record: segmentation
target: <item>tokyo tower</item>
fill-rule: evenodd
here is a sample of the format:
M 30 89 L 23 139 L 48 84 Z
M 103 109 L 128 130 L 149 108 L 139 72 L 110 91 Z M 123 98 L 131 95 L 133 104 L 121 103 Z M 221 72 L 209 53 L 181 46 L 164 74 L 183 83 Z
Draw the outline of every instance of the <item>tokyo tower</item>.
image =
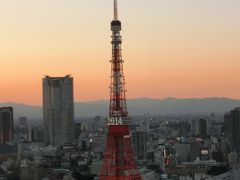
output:
M 128 125 L 129 119 L 127 109 L 125 91 L 126 93 L 125 84 L 125 78 L 123 72 L 123 63 L 122 54 L 121 50 L 122 38 L 120 34 L 121 28 L 121 23 L 118 19 L 118 15 L 117 0 L 114 0 L 114 19 L 111 23 L 112 39 L 112 49 L 111 70 L 110 98 L 109 112 L 109 116 L 107 122 L 108 127 L 108 131 L 105 152 L 104 157 L 104 161 L 99 177 L 100 180 L 142 180 L 134 159 Z

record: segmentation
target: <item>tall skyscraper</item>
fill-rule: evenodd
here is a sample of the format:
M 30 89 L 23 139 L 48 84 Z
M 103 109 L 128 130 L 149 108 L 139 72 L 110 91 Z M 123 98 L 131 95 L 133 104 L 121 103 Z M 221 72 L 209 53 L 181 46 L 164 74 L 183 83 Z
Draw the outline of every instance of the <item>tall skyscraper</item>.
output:
M 42 81 L 43 85 L 43 115 L 45 132 L 44 133 L 44 140 L 45 144 L 49 144 L 55 146 L 59 146 L 64 144 L 73 142 L 74 138 L 74 111 L 73 88 L 73 78 L 69 75 L 63 77 L 53 77 L 45 76 Z
M 205 119 L 196 119 L 198 120 L 193 120 L 192 123 L 192 128 L 193 134 L 198 136 L 205 137 L 207 136 L 207 120 Z
M 79 136 L 81 135 L 81 123 L 79 122 L 75 122 L 74 125 L 74 138 L 75 140 L 79 140 Z
M 132 140 L 133 150 L 135 157 L 137 157 L 138 160 L 147 160 L 147 132 L 143 130 L 139 129 L 136 129 L 138 130 L 132 132 Z
M 239 156 L 240 154 L 240 107 L 236 108 L 231 111 L 230 118 L 230 144 L 231 150 L 237 152 Z
M 200 119 L 199 122 L 199 135 L 202 137 L 206 137 L 207 135 L 207 120 L 205 119 Z
M 0 144 L 4 144 L 9 141 L 13 139 L 13 108 L 11 107 L 1 107 L 0 110 Z
M 224 114 L 224 119 L 223 130 L 224 136 L 230 140 L 231 132 L 230 121 L 231 123 L 231 113 L 229 112 Z

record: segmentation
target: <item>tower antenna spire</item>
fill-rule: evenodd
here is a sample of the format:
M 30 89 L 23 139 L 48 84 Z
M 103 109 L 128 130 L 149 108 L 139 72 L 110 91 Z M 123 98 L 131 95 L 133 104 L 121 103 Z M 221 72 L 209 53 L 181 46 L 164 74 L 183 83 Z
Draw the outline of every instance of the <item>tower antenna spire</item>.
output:
M 114 0 L 114 20 L 118 20 L 118 7 L 117 0 Z

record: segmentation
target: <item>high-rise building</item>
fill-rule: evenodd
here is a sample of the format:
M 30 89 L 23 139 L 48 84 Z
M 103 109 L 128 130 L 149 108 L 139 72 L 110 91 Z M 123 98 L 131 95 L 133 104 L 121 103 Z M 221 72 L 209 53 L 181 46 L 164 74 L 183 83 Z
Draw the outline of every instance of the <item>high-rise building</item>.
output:
M 44 140 L 45 144 L 49 144 L 55 146 L 60 146 L 64 144 L 73 142 L 74 136 L 74 111 L 73 88 L 73 78 L 69 75 L 63 77 L 53 77 L 45 76 L 42 81 L 43 89 L 43 108 L 44 130 L 45 128 L 44 136 Z
M 133 150 L 135 157 L 137 157 L 138 160 L 147 160 L 147 132 L 146 132 L 142 130 L 137 130 L 132 132 L 132 140 Z
M 231 119 L 231 113 L 229 112 L 227 113 L 226 114 L 225 112 L 224 117 L 223 132 L 224 136 L 225 137 L 229 139 L 230 139 L 231 133 L 231 129 L 230 125 Z
M 198 120 L 193 120 L 192 123 L 192 127 L 193 135 L 197 136 L 206 137 L 207 135 L 207 120 L 205 119 L 196 119 Z
M 11 107 L 1 107 L 0 110 L 0 144 L 5 144 L 7 142 L 12 140 L 13 138 L 13 108 Z
M 190 142 L 191 150 L 190 157 L 190 161 L 193 161 L 200 157 L 201 145 L 199 142 L 193 141 L 194 142 Z
M 81 135 L 81 123 L 79 122 L 75 122 L 74 125 L 74 138 L 75 140 L 79 140 L 79 136 Z
M 199 135 L 202 137 L 206 137 L 207 135 L 207 120 L 205 119 L 200 119 L 199 122 Z
M 188 137 L 191 127 L 191 126 L 188 122 L 182 121 L 179 123 L 179 135 L 182 137 Z
M 240 132 L 239 134 L 240 130 L 240 107 L 239 107 L 237 108 L 236 108 L 231 111 L 230 120 L 230 146 L 232 151 L 234 152 L 234 151 L 238 153 L 239 156 L 240 152 Z

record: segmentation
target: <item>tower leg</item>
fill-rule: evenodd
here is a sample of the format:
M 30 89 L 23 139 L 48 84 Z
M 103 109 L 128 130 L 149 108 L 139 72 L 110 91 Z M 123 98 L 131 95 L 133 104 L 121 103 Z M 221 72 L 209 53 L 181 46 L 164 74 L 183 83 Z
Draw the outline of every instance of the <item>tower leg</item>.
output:
M 136 165 L 133 155 L 131 145 L 131 140 L 129 134 L 128 126 L 126 125 L 123 125 L 119 126 L 112 126 L 107 136 L 107 145 L 106 150 L 104 156 L 104 162 L 99 178 L 101 180 L 140 180 L 142 179 Z

